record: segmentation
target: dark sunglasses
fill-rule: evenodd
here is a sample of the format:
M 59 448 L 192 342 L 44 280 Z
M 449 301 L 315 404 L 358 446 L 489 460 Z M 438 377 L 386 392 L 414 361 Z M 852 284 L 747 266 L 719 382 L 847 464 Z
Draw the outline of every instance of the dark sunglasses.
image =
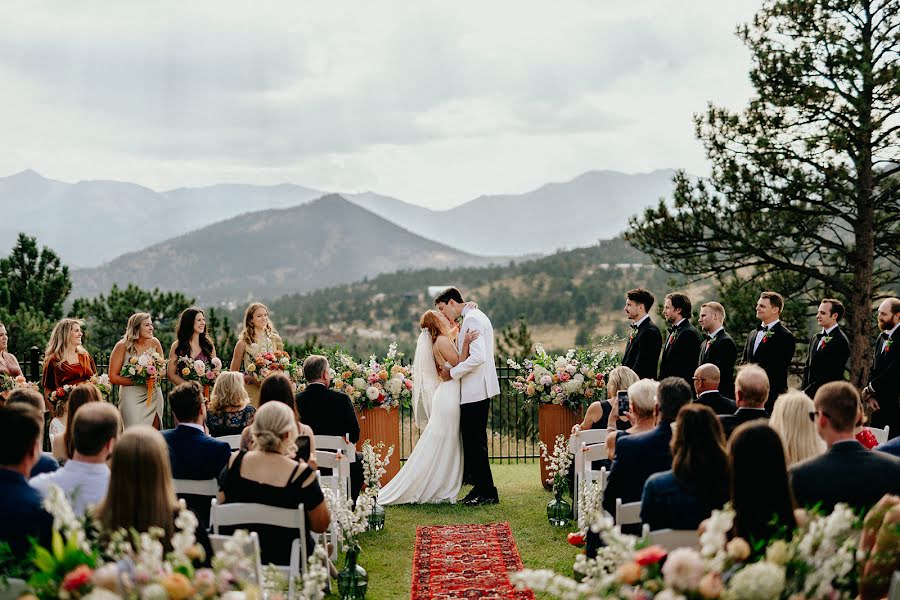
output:
M 810 421 L 814 423 L 818 414 L 822 414 L 829 418 L 830 419 L 831 418 L 829 414 L 828 413 L 824 411 L 817 410 L 808 413 L 810 420 Z

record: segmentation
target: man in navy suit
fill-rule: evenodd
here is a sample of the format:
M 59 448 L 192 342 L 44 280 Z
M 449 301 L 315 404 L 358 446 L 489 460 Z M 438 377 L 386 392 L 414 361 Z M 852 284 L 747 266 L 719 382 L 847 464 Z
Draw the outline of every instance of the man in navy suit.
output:
M 169 401 L 174 415 L 178 423 L 175 429 L 164 431 L 163 435 L 168 446 L 173 479 L 205 480 L 214 479 L 219 475 L 227 463 L 231 454 L 231 449 L 229 443 L 217 440 L 206 433 L 204 426 L 206 415 L 206 409 L 200 385 L 193 380 L 176 386 L 169 394 Z M 208 523 L 210 504 L 210 497 L 191 495 L 183 495 L 188 507 L 194 512 L 203 526 Z
M 788 372 L 794 353 L 796 342 L 794 334 L 781 323 L 780 317 L 784 304 L 784 298 L 775 291 L 763 291 L 756 305 L 756 316 L 760 319 L 761 325 L 748 335 L 741 364 L 758 364 L 766 373 L 769 383 L 769 392 L 765 407 L 767 411 L 771 413 L 778 395 L 786 391 L 788 386 Z
M 624 311 L 631 321 L 631 332 L 628 339 L 622 361 L 622 365 L 630 368 L 642 379 L 656 379 L 660 354 L 662 346 L 662 337 L 659 330 L 649 317 L 649 312 L 655 301 L 653 294 L 646 290 L 639 288 L 627 291 Z
M 823 329 L 810 339 L 807 359 L 801 388 L 810 398 L 814 398 L 819 387 L 831 381 L 842 381 L 846 378 L 844 374 L 850 355 L 849 341 L 838 323 L 845 311 L 842 303 L 836 299 L 826 298 L 821 301 L 816 315 L 817 323 Z
M 739 425 L 752 420 L 763 419 L 768 420 L 769 414 L 764 407 L 769 394 L 769 382 L 765 371 L 757 365 L 745 365 L 739 369 L 735 385 L 737 410 L 733 414 L 719 415 L 719 419 L 722 425 L 726 441 Z
M 659 367 L 659 381 L 671 376 L 681 377 L 690 387 L 697 364 L 697 358 L 700 350 L 701 340 L 700 334 L 690 321 L 692 314 L 692 302 L 686 294 L 678 292 L 672 292 L 665 297 L 663 311 L 665 319 L 670 326 L 668 333 L 663 345 L 662 355 Z
M 699 365 L 711 363 L 718 368 L 720 375 L 720 381 L 718 389 L 725 398 L 734 398 L 734 375 L 737 356 L 737 345 L 724 327 L 726 315 L 724 307 L 719 302 L 712 301 L 702 304 L 699 314 L 698 322 L 705 335 L 700 347 Z

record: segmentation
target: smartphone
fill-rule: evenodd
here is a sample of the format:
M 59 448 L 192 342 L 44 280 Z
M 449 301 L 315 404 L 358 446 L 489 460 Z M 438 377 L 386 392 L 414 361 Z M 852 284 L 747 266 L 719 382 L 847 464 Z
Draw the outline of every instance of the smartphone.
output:
M 627 390 L 621 390 L 617 392 L 618 412 L 620 416 L 629 411 L 629 403 L 628 394 Z

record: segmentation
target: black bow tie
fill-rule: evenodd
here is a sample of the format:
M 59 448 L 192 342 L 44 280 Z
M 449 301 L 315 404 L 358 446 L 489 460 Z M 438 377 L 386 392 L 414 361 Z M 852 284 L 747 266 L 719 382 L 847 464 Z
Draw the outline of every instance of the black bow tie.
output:
M 710 334 L 705 334 L 704 337 L 705 339 L 710 341 L 713 340 L 715 336 L 714 336 Z
M 826 332 L 824 331 L 817 333 L 816 336 L 817 339 L 820 339 L 826 335 Z
M 886 340 L 890 338 L 890 336 L 887 331 L 883 331 L 880 335 L 879 337 Z
M 636 331 L 638 328 L 638 324 L 634 323 L 633 323 L 630 325 L 631 329 Z

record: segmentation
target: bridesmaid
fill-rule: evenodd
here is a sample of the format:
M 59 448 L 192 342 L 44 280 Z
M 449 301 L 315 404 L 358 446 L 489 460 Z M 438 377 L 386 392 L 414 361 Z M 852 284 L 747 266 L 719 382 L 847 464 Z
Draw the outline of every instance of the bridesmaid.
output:
M 181 357 L 188 356 L 193 360 L 201 360 L 208 363 L 217 355 L 212 341 L 207 333 L 205 313 L 200 308 L 192 307 L 186 309 L 180 314 L 176 333 L 176 340 L 171 346 L 168 358 L 167 375 L 173 386 L 180 385 L 186 381 L 180 374 L 181 366 L 178 361 Z
M 153 335 L 154 331 L 151 315 L 147 313 L 135 313 L 129 318 L 124 335 L 114 348 L 110 356 L 109 376 L 112 383 L 120 386 L 119 395 L 119 408 L 125 428 L 142 424 L 152 425 L 156 430 L 161 428 L 164 400 L 160 385 L 154 386 L 152 398 L 148 398 L 148 389 L 146 384 L 133 383 L 131 379 L 120 375 L 123 365 L 133 357 L 137 357 L 149 350 L 154 350 L 161 355 L 163 351 L 159 340 Z
M 0 321 L 0 375 L 5 375 L 14 378 L 23 374 L 16 357 L 8 351 L 8 334 L 4 324 Z M 0 393 L 0 398 L 5 400 L 9 393 L 8 391 Z
M 251 303 L 246 310 L 244 318 L 244 326 L 234 350 L 230 371 L 243 371 L 245 387 L 254 407 L 259 408 L 260 381 L 249 375 L 247 367 L 254 363 L 254 358 L 258 353 L 280 351 L 284 349 L 282 340 L 275 330 L 269 319 L 267 307 L 261 303 Z
M 98 372 L 95 361 L 81 344 L 83 336 L 82 328 L 83 321 L 72 318 L 64 318 L 54 326 L 44 356 L 41 386 L 44 391 L 45 407 L 52 413 L 52 408 L 49 399 L 51 393 L 63 385 L 75 385 L 86 382 Z

